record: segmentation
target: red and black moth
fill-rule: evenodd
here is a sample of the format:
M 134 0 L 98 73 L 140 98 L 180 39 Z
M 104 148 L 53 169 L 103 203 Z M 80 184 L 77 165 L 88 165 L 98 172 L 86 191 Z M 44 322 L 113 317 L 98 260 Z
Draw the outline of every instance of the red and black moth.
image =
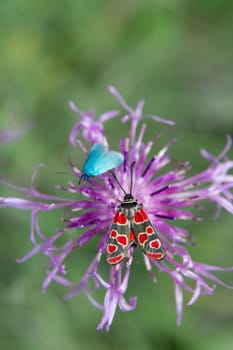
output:
M 130 246 L 135 245 L 140 246 L 143 252 L 150 258 L 158 260 L 161 260 L 165 258 L 166 254 L 158 235 L 156 231 L 143 208 L 143 205 L 138 203 L 131 194 L 132 190 L 132 170 L 134 163 L 131 166 L 131 184 L 130 193 L 126 193 L 113 172 L 111 173 L 125 194 L 123 202 L 118 207 L 113 222 L 107 245 L 107 262 L 112 265 L 118 264 L 122 261 L 127 260 Z

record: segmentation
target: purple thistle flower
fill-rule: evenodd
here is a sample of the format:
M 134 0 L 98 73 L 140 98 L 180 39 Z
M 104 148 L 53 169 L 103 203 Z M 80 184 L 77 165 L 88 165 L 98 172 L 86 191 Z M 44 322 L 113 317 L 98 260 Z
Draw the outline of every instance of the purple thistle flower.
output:
M 181 323 L 183 304 L 183 290 L 188 292 L 192 295 L 187 305 L 192 305 L 201 295 L 212 294 L 217 284 L 232 289 L 213 274 L 218 271 L 233 271 L 233 267 L 223 268 L 193 261 L 188 249 L 191 242 L 190 234 L 184 228 L 169 224 L 176 219 L 200 221 L 191 210 L 199 208 L 204 200 L 214 202 L 219 210 L 223 208 L 233 215 L 233 175 L 229 172 L 233 167 L 233 161 L 227 160 L 227 154 L 231 146 L 231 137 L 227 136 L 226 148 L 216 157 L 202 149 L 201 154 L 209 163 L 206 169 L 195 175 L 188 177 L 189 163 L 173 162 L 168 153 L 171 144 L 167 144 L 156 154 L 150 155 L 156 139 L 148 142 L 143 141 L 146 128 L 146 121 L 143 111 L 144 102 L 140 100 L 135 110 L 128 106 L 116 89 L 112 86 L 108 89 L 128 113 L 122 117 L 121 123 L 130 123 L 128 135 L 119 141 L 119 150 L 124 156 L 124 163 L 115 169 L 115 173 L 125 191 L 129 193 L 131 182 L 130 165 L 135 162 L 133 173 L 133 188 L 132 193 L 139 203 L 142 203 L 166 250 L 166 258 L 162 262 L 152 259 L 142 253 L 146 268 L 155 283 L 154 271 L 166 272 L 174 282 L 177 313 L 177 324 Z M 123 311 L 133 310 L 136 306 L 136 297 L 131 297 L 128 302 L 125 298 L 130 276 L 130 270 L 133 262 L 134 246 L 129 246 L 129 260 L 114 266 L 109 266 L 109 279 L 103 278 L 100 261 L 107 265 L 105 257 L 107 243 L 117 206 L 122 202 L 124 194 L 110 173 L 100 175 L 101 180 L 92 177 L 78 186 L 82 171 L 70 161 L 70 168 L 74 178 L 66 187 L 59 185 L 55 187 L 65 193 L 75 194 L 75 200 L 45 194 L 37 191 L 33 185 L 38 168 L 34 172 L 30 188 L 14 186 L 5 181 L 1 183 L 23 193 L 23 197 L 0 197 L 0 207 L 8 206 L 31 211 L 31 223 L 30 238 L 34 248 L 17 262 L 22 262 L 41 252 L 48 258 L 46 277 L 42 285 L 44 293 L 52 281 L 71 288 L 64 298 L 68 299 L 83 291 L 93 305 L 102 311 L 103 315 L 97 329 L 110 328 L 117 306 Z M 78 114 L 81 119 L 75 125 L 70 135 L 70 142 L 75 148 L 78 143 L 84 152 L 87 150 L 83 143 L 89 144 L 89 148 L 96 143 L 108 144 L 104 129 L 104 123 L 119 115 L 119 111 L 111 111 L 104 114 L 98 119 L 94 119 L 94 111 L 82 112 L 70 102 L 71 109 Z M 96 254 L 81 280 L 76 284 L 68 280 L 65 263 L 68 256 L 73 252 L 82 248 L 96 235 L 100 238 Z M 61 210 L 65 209 L 64 228 L 55 230 L 54 235 L 47 237 L 40 229 L 38 214 L 42 211 Z M 83 228 L 85 232 L 76 238 L 67 240 L 64 244 L 59 246 L 58 241 L 61 236 L 67 237 L 66 232 L 75 228 Z M 96 299 L 95 294 L 99 288 L 105 288 L 105 296 L 102 303 Z M 174 122 L 149 115 L 145 117 L 170 125 Z M 81 194 L 83 199 L 77 200 L 77 194 Z M 170 165 L 167 171 L 166 165 Z

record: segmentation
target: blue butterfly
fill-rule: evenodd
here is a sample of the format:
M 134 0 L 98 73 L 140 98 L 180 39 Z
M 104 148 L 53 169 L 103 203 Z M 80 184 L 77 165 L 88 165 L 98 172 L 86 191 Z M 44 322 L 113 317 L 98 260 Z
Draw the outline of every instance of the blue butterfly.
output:
M 112 151 L 107 150 L 107 149 L 104 145 L 100 144 L 96 143 L 98 144 L 94 144 L 84 164 L 82 171 L 82 175 L 80 179 L 80 183 L 82 179 L 87 179 L 91 176 L 97 176 L 106 172 L 116 167 L 122 163 L 123 163 L 124 158 L 122 154 L 118 152 Z

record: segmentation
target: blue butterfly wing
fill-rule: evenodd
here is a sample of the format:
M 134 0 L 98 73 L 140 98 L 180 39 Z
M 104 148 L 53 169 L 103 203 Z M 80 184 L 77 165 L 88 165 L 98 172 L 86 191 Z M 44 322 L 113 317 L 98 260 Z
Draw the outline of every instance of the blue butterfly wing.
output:
M 112 151 L 107 151 L 106 153 L 102 155 L 101 159 L 97 160 L 99 161 L 95 163 L 95 171 L 96 175 L 93 176 L 96 176 L 102 174 L 114 168 L 115 168 L 122 163 L 123 163 L 124 158 L 122 154 L 118 152 Z
M 106 172 L 116 167 L 123 162 L 124 158 L 122 154 L 118 152 L 112 151 L 108 151 L 104 145 L 100 144 L 95 144 L 92 148 L 84 164 L 82 172 L 82 178 L 87 178 L 90 176 L 97 176 Z

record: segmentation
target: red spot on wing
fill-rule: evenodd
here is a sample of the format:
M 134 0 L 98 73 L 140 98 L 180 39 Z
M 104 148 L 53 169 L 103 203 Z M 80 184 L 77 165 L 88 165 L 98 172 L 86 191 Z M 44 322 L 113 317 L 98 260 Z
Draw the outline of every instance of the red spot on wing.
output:
M 110 235 L 112 238 L 116 238 L 117 234 L 118 234 L 116 230 L 112 230 Z
M 149 253 L 147 252 L 146 254 L 147 256 L 155 259 L 160 260 L 164 258 L 164 254 L 162 253 Z
M 154 239 L 154 240 L 150 242 L 150 247 L 152 248 L 159 249 L 161 247 L 161 243 L 159 239 Z
M 116 223 L 118 223 L 118 218 L 120 213 L 121 212 L 117 211 L 114 218 L 113 222 Z
M 137 224 L 142 223 L 148 220 L 148 216 L 147 215 L 143 209 L 144 208 L 140 208 L 135 214 L 134 219 Z
M 127 218 L 124 213 L 121 213 L 118 211 L 115 216 L 114 219 L 114 223 L 116 224 L 125 225 L 127 222 L 128 221 Z
M 115 244 L 108 244 L 107 249 L 108 252 L 110 253 L 114 253 L 118 248 Z
M 128 242 L 127 236 L 125 235 L 118 235 L 117 240 L 118 243 L 122 245 L 127 246 Z
M 124 257 L 123 255 L 117 255 L 119 256 L 109 258 L 107 259 L 108 263 L 112 264 L 116 264 L 120 262 Z
M 148 240 L 148 236 L 147 233 L 139 233 L 138 237 L 138 241 L 141 245 L 145 244 L 143 243 Z
M 146 231 L 149 235 L 154 233 L 155 232 L 152 226 L 147 226 Z
M 144 220 L 144 221 L 148 220 L 148 217 L 146 213 L 143 208 L 140 208 L 140 213 Z

